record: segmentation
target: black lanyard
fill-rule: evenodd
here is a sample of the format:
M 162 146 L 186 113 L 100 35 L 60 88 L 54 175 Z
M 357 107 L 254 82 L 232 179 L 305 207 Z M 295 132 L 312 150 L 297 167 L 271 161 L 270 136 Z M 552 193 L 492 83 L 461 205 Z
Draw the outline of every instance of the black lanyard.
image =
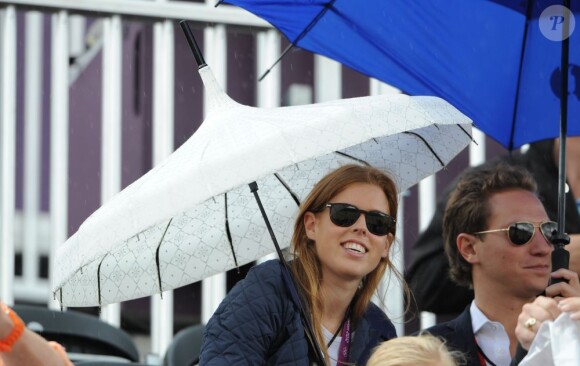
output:
M 349 311 L 348 310 L 340 324 L 340 325 L 331 338 L 327 345 L 327 348 L 331 347 L 330 346 L 336 338 L 339 333 L 342 329 L 344 325 L 347 320 L 349 315 Z

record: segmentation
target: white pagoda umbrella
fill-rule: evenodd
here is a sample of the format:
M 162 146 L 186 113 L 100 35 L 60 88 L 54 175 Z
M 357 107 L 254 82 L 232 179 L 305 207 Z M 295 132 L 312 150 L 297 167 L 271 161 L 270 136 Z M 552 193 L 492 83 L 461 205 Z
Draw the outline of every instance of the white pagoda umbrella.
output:
M 299 204 L 317 181 L 330 171 L 346 163 L 367 164 L 392 173 L 401 192 L 442 168 L 470 142 L 471 121 L 447 102 L 435 97 L 411 97 L 404 95 L 362 97 L 309 105 L 277 108 L 255 108 L 239 104 L 227 96 L 218 85 L 211 71 L 198 54 L 199 72 L 210 101 L 206 119 L 192 137 L 166 159 L 94 212 L 57 251 L 53 291 L 62 306 L 100 306 L 146 296 L 186 285 L 255 260 L 274 251 L 275 247 L 256 200 L 258 192 L 252 193 L 248 185 L 255 182 L 273 233 L 283 248 L 290 243 L 295 215 Z

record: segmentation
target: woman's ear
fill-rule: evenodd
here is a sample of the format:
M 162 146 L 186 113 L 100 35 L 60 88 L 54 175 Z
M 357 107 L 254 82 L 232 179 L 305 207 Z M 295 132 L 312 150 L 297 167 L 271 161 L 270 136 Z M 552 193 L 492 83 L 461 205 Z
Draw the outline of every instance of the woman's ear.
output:
M 316 217 L 314 213 L 307 211 L 304 215 L 303 221 L 304 223 L 305 230 L 307 237 L 311 240 L 315 240 L 316 226 Z
M 457 237 L 456 243 L 458 251 L 467 262 L 471 264 L 477 263 L 479 261 L 477 248 L 476 243 L 480 240 L 475 236 L 470 234 L 464 233 L 460 233 Z

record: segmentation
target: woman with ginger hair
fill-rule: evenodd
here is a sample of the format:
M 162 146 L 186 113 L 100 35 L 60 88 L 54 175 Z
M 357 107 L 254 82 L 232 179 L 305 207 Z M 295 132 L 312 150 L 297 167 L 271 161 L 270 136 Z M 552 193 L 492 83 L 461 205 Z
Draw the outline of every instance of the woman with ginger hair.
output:
M 302 203 L 296 220 L 291 244 L 293 259 L 288 263 L 300 296 L 306 308 L 307 319 L 312 325 L 314 336 L 323 354 L 325 365 L 365 364 L 373 348 L 383 341 L 396 337 L 395 329 L 385 313 L 370 301 L 387 269 L 399 277 L 389 257 L 390 246 L 394 243 L 398 203 L 396 186 L 392 178 L 375 168 L 356 165 L 346 165 L 335 170 L 321 179 Z M 202 344 L 200 360 L 202 365 L 243 364 L 251 365 L 274 364 L 309 365 L 315 358 L 308 341 L 299 311 L 291 299 L 283 280 L 280 261 L 274 260 L 253 267 L 245 279 L 236 284 L 207 324 Z

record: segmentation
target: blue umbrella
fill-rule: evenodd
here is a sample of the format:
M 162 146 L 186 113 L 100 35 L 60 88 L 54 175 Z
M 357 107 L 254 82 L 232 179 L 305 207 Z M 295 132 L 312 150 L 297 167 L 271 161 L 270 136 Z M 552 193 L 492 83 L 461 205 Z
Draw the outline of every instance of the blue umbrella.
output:
M 580 46 L 580 29 L 575 31 L 575 15 L 580 15 L 580 4 L 576 0 L 571 6 L 556 0 L 515 1 L 511 0 L 441 0 L 419 1 L 396 0 L 226 0 L 224 2 L 242 7 L 268 21 L 282 32 L 291 43 L 291 47 L 298 47 L 332 58 L 353 69 L 397 87 L 409 94 L 431 95 L 438 96 L 448 101 L 472 119 L 477 127 L 505 147 L 511 150 L 531 142 L 560 136 L 562 140 L 561 153 L 564 157 L 565 135 L 580 135 Z M 564 217 L 564 164 L 561 158 L 559 218 Z M 569 13 L 558 12 L 552 5 L 565 6 Z M 563 220 L 559 219 L 559 233 L 564 233 Z M 572 34 L 563 43 L 563 34 Z M 567 115 L 572 116 L 571 123 L 567 124 Z M 557 242 L 565 245 L 566 237 Z M 568 76 L 572 81 L 568 89 Z M 568 52 L 568 42 L 573 46 Z
M 407 94 L 434 95 L 447 100 L 471 118 L 479 128 L 508 149 L 513 149 L 534 141 L 557 137 L 559 133 L 561 42 L 549 40 L 540 29 L 540 14 L 550 5 L 563 3 L 555 0 L 523 1 L 447 0 L 416 1 L 396 0 L 274 0 L 226 0 L 225 2 L 240 6 L 270 22 L 288 38 L 292 45 L 332 58 L 351 68 L 404 90 Z M 569 75 L 574 79 L 569 92 L 569 116 L 580 115 L 580 47 L 571 47 Z M 580 135 L 580 123 L 576 119 L 569 127 L 569 135 Z M 572 33 L 570 44 L 580 46 L 580 29 Z M 572 7 L 573 14 L 580 14 L 580 5 L 577 0 Z M 557 18 L 552 23 L 556 32 L 561 31 L 561 24 Z

